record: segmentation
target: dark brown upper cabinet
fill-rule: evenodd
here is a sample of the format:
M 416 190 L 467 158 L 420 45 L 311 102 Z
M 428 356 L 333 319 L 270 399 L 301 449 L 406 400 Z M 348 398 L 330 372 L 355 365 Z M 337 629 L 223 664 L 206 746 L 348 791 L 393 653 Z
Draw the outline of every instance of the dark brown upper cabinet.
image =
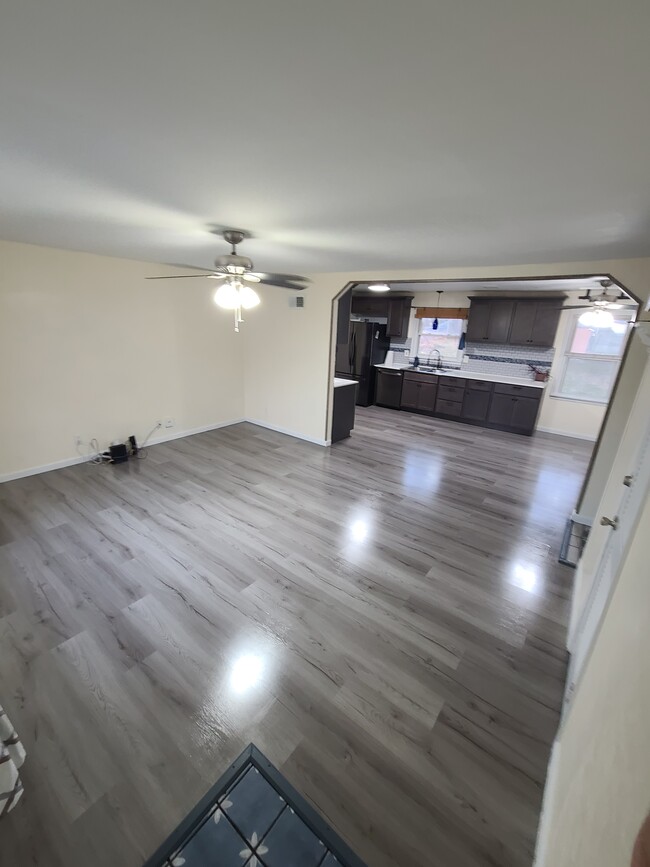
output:
M 471 303 L 466 336 L 467 341 L 476 342 L 506 344 L 508 340 L 515 304 L 515 300 L 505 299 L 473 299 Z
M 413 296 L 359 295 L 352 295 L 351 313 L 362 317 L 381 317 L 387 319 L 387 335 L 396 338 L 404 338 L 408 336 L 408 331 L 411 307 Z
M 351 303 L 351 313 L 356 315 L 363 316 L 382 317 L 387 316 L 387 299 L 377 295 L 353 295 Z
M 525 300 L 516 302 L 509 339 L 509 343 L 515 345 L 530 345 L 544 347 L 553 347 L 558 324 L 562 299 L 557 298 L 550 300 Z
M 394 297 L 388 299 L 387 334 L 392 337 L 401 338 L 406 338 L 408 335 L 412 297 Z
M 481 299 L 471 299 L 466 340 L 472 342 L 553 347 L 562 303 L 562 298 L 546 299 Z

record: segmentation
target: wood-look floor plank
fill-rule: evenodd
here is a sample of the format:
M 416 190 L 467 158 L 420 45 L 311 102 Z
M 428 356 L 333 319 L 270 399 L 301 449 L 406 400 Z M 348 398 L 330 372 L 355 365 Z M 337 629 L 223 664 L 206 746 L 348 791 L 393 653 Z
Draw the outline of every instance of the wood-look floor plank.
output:
M 359 410 L 353 437 L 327 450 L 247 423 L 151 447 L 144 460 L 113 467 L 85 464 L 0 486 L 0 696 L 27 747 L 24 800 L 2 824 L 2 848 L 16 863 L 47 867 L 138 867 L 250 740 L 256 743 L 372 867 L 530 867 L 550 746 L 558 721 L 567 661 L 564 647 L 573 572 L 556 562 L 564 523 L 574 504 L 590 454 L 587 443 L 544 435 L 528 438 L 372 407 Z

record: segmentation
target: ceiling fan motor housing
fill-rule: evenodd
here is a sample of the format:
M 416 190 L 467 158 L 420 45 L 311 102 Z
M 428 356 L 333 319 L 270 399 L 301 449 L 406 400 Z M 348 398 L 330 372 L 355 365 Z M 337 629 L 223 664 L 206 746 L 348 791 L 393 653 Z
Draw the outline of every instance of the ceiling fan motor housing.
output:
M 219 256 L 215 259 L 215 266 L 218 268 L 251 270 L 253 269 L 253 263 L 250 258 L 233 253 Z M 238 271 L 234 269 L 233 273 L 238 273 Z

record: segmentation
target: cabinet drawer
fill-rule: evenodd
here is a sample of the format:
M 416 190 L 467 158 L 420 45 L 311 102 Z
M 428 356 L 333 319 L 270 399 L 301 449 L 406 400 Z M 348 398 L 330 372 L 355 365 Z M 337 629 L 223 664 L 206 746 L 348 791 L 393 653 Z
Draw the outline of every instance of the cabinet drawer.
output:
M 438 398 L 435 406 L 435 411 L 442 414 L 454 416 L 461 416 L 462 403 L 458 401 L 454 401 L 441 398 Z
M 494 389 L 495 393 L 515 396 L 528 397 L 540 399 L 543 393 L 543 389 L 519 385 L 500 383 L 496 383 Z
M 466 388 L 481 391 L 491 391 L 494 385 L 494 383 L 490 381 L 479 380 L 471 379 L 466 380 Z
M 458 377 L 448 376 L 444 374 L 439 377 L 439 381 L 441 385 L 455 386 L 464 387 L 466 380 L 464 377 Z
M 445 384 L 439 384 L 438 393 L 439 397 L 447 400 L 463 402 L 462 401 L 464 394 L 464 386 L 459 386 L 449 385 Z
M 433 374 L 422 373 L 411 371 L 405 371 L 403 374 L 404 379 L 407 380 L 419 382 L 425 382 L 436 383 L 437 381 Z

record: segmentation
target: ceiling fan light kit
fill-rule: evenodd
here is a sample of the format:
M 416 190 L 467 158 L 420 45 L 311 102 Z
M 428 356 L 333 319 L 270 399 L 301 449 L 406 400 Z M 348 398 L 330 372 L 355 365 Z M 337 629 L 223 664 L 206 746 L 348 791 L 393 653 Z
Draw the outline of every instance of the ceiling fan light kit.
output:
M 259 305 L 261 300 L 258 294 L 248 283 L 260 283 L 301 292 L 305 290 L 308 278 L 299 275 L 266 273 L 253 271 L 253 263 L 251 259 L 237 253 L 236 247 L 248 236 L 246 232 L 228 229 L 222 232 L 223 237 L 231 246 L 231 252 L 218 256 L 215 260 L 215 268 L 211 273 L 154 277 L 146 279 L 181 279 L 187 277 L 203 277 L 225 281 L 214 293 L 213 298 L 215 304 L 223 309 L 234 311 L 234 319 L 235 331 L 240 331 L 239 325 L 243 321 L 242 310 L 249 310 Z
M 587 311 L 581 314 L 578 321 L 582 326 L 593 328 L 611 328 L 615 322 L 613 315 L 608 310 L 601 307 Z

